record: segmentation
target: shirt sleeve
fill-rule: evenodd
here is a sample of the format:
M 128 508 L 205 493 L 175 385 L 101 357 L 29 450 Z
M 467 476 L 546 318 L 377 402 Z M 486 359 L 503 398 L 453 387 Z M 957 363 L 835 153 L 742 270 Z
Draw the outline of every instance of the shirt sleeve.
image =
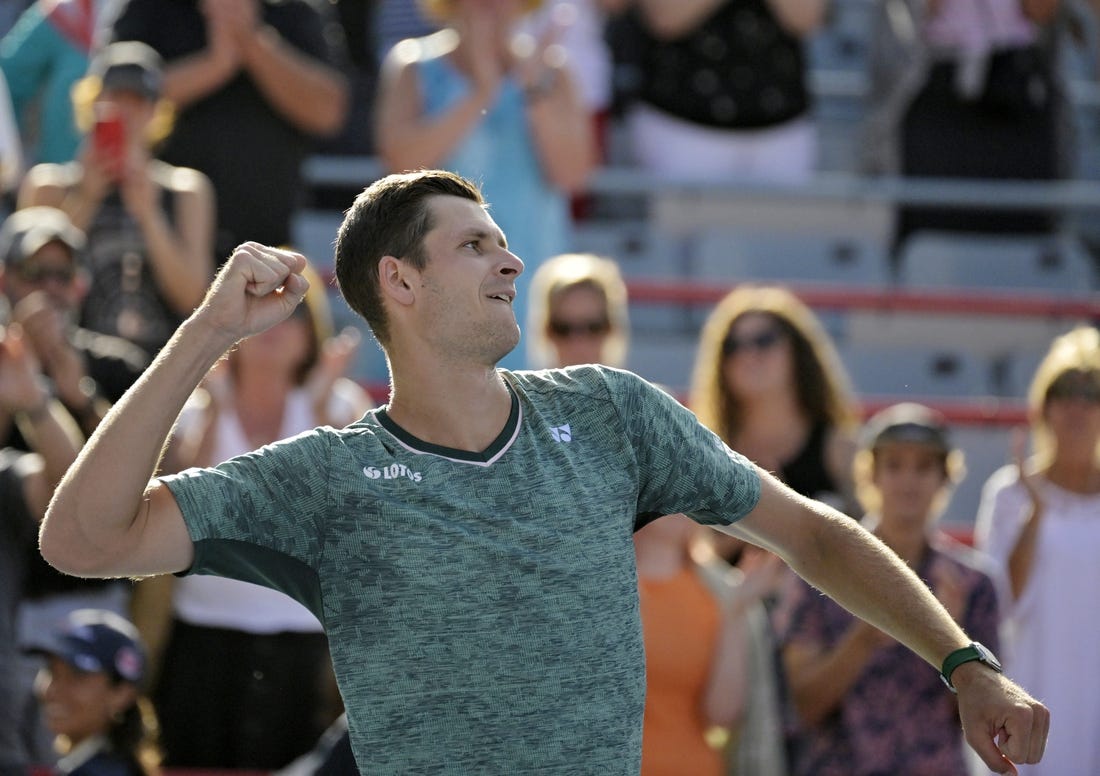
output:
M 639 483 L 638 514 L 657 516 L 683 512 L 702 524 L 723 525 L 735 522 L 750 512 L 759 500 L 761 484 L 757 470 L 748 460 L 728 447 L 712 432 L 700 424 L 695 416 L 672 397 L 641 378 L 624 371 L 608 370 L 608 379 L 638 465 Z
M 329 447 L 326 434 L 310 431 L 209 468 L 188 470 L 161 478 L 177 500 L 195 548 L 195 561 L 185 574 L 206 573 L 261 584 L 287 593 L 319 615 L 319 591 L 316 574 L 323 549 L 323 518 L 328 501 L 328 469 Z

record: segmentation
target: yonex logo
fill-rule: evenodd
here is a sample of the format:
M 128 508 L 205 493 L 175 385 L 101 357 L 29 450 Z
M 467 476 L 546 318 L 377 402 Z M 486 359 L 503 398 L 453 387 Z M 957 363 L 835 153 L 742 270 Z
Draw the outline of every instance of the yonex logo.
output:
M 569 424 L 565 424 L 560 426 L 550 428 L 550 432 L 555 441 L 567 443 L 571 441 L 572 437 L 571 429 Z
M 421 482 L 422 478 L 422 472 L 414 471 L 401 464 L 395 463 L 381 468 L 369 466 L 363 468 L 364 475 L 371 479 L 382 479 L 391 480 L 403 477 L 415 482 Z

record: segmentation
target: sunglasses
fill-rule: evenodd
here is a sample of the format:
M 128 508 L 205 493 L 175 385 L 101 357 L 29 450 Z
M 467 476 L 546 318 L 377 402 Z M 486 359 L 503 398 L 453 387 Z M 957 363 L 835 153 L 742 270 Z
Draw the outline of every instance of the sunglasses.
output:
M 18 277 L 24 282 L 38 284 L 52 280 L 61 283 L 66 284 L 72 281 L 76 274 L 76 268 L 72 266 L 61 266 L 53 267 L 40 265 L 32 263 L 26 263 L 17 267 L 15 271 Z
M 610 321 L 605 319 L 572 322 L 557 320 L 551 320 L 548 324 L 548 331 L 554 338 L 565 339 L 576 337 L 590 337 L 608 334 L 611 329 Z
M 758 334 L 740 339 L 731 334 L 722 342 L 722 355 L 727 358 L 745 350 L 765 351 L 777 345 L 784 337 L 782 331 L 772 328 Z

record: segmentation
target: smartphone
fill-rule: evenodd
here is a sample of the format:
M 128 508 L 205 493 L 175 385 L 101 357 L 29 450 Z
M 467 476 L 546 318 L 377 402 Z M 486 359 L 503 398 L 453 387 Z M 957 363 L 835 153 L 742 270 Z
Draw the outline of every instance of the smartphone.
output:
M 93 130 L 93 141 L 97 157 L 102 160 L 114 180 L 120 179 L 122 174 L 126 143 L 125 128 L 121 115 L 116 111 L 107 109 L 107 106 L 99 106 Z

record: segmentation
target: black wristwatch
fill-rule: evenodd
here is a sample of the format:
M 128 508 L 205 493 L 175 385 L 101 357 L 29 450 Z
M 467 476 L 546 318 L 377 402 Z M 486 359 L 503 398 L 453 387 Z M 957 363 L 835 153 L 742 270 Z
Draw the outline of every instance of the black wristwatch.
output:
M 951 681 L 951 677 L 956 668 L 965 663 L 973 661 L 980 662 L 998 673 L 1003 671 L 1002 665 L 993 653 L 981 643 L 975 641 L 969 645 L 951 652 L 945 659 L 941 671 L 941 679 L 952 692 L 957 692 Z

